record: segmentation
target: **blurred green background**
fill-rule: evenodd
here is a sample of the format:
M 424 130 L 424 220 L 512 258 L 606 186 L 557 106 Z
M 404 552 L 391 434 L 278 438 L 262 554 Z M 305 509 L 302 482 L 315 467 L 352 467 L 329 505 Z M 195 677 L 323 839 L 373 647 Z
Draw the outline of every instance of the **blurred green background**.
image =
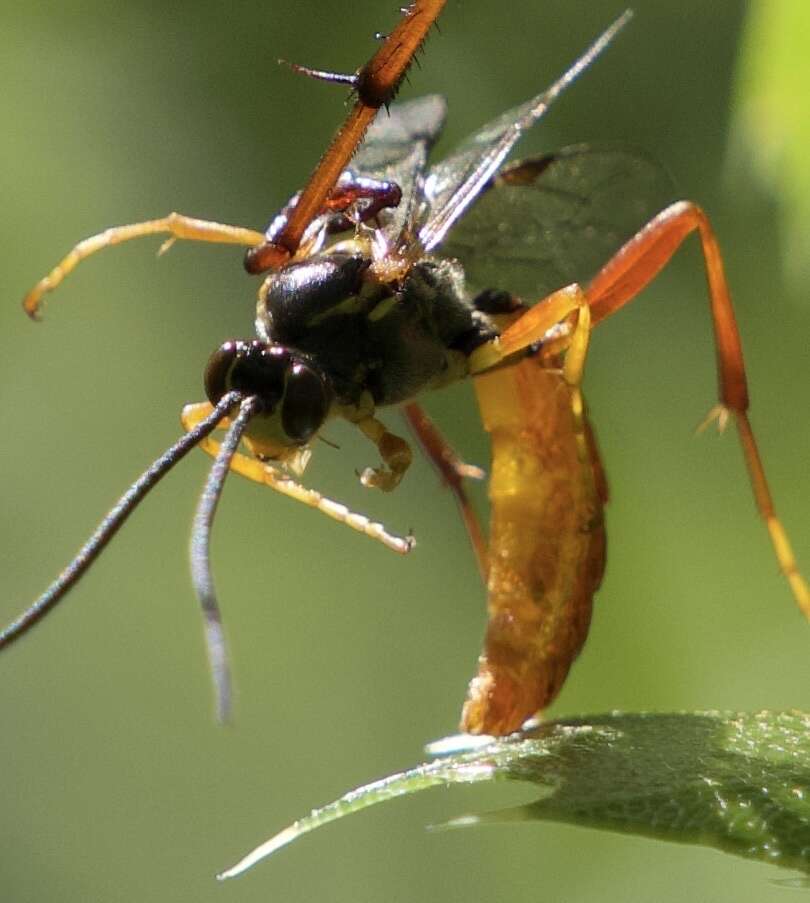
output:
M 314 834 L 238 882 L 217 886 L 212 874 L 294 818 L 352 786 L 421 760 L 423 742 L 453 732 L 484 624 L 484 595 L 451 500 L 421 460 L 395 495 L 375 498 L 357 486 L 354 471 L 369 462 L 369 450 L 347 430 L 329 428 L 341 451 L 320 444 L 307 481 L 402 530 L 414 528 L 420 546 L 405 560 L 281 498 L 233 478 L 226 490 L 215 529 L 215 570 L 235 664 L 236 722 L 225 730 L 214 725 L 198 615 L 187 573 L 187 534 L 208 461 L 195 453 L 151 497 L 60 611 L 0 660 L 0 898 L 4 901 L 290 901 L 781 900 L 780 872 L 707 851 L 562 827 L 524 824 L 428 835 L 422 827 L 464 811 L 494 808 L 531 797 L 524 787 L 471 788 L 396 803 Z M 277 56 L 347 71 L 371 53 L 373 32 L 391 27 L 396 3 L 244 3 L 30 2 L 2 8 L 0 192 L 3 202 L 0 280 L 0 394 L 5 425 L 0 486 L 3 576 L 0 620 L 7 621 L 52 579 L 119 493 L 177 434 L 181 404 L 200 399 L 203 362 L 222 339 L 250 334 L 255 286 L 242 272 L 239 250 L 183 245 L 156 262 L 156 241 L 125 246 L 89 261 L 53 298 L 42 326 L 26 321 L 17 300 L 75 241 L 107 225 L 149 218 L 174 210 L 259 228 L 307 175 L 341 115 L 341 92 L 280 70 Z M 714 401 L 713 354 L 700 258 L 693 240 L 644 298 L 598 330 L 585 384 L 611 482 L 609 565 L 588 645 L 553 711 L 810 708 L 810 632 L 794 608 L 756 517 L 735 435 L 693 437 L 693 428 Z M 729 0 L 636 0 L 637 20 L 561 103 L 523 149 L 617 139 L 646 148 L 673 172 L 681 193 L 704 204 L 719 231 L 735 296 L 753 391 L 753 417 L 777 501 L 804 568 L 810 570 L 810 431 L 808 393 L 810 312 L 805 285 L 786 280 L 778 205 L 744 163 L 728 167 L 735 79 L 747 5 Z M 451 110 L 444 147 L 551 81 L 622 8 L 617 0 L 512 0 L 507 4 L 452 0 L 402 96 L 443 91 Z M 487 452 L 468 385 L 429 397 L 428 407 L 469 460 L 486 464 Z

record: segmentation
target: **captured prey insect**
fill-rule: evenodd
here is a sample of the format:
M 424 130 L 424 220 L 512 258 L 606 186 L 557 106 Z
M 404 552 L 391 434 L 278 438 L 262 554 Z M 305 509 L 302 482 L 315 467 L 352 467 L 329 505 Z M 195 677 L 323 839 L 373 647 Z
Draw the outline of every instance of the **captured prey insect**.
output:
M 446 105 L 434 95 L 397 106 L 369 128 L 349 167 L 328 163 L 329 178 L 314 177 L 262 233 L 178 216 L 112 229 L 77 246 L 28 296 L 25 309 L 35 315 L 42 299 L 82 259 L 100 248 L 146 234 L 244 244 L 251 273 L 273 268 L 259 289 L 255 339 L 227 341 L 213 354 L 204 373 L 208 402 L 185 407 L 181 418 L 187 434 L 132 486 L 72 563 L 38 601 L 0 635 L 0 647 L 19 636 L 64 595 L 150 486 L 195 444 L 216 458 L 195 517 L 192 544 L 194 582 L 204 610 L 220 715 L 226 715 L 229 699 L 227 663 L 208 559 L 211 520 L 229 469 L 297 499 L 402 553 L 413 543 L 297 483 L 323 424 L 336 417 L 354 423 L 377 447 L 382 463 L 361 473 L 364 486 L 393 490 L 409 468 L 412 450 L 375 417 L 377 408 L 401 404 L 418 438 L 457 496 L 488 590 L 489 621 L 485 646 L 462 713 L 462 729 L 476 733 L 509 734 L 555 698 L 587 636 L 592 600 L 604 569 L 606 483 L 580 390 L 591 328 L 627 303 L 650 282 L 691 232 L 699 233 L 705 260 L 717 350 L 720 402 L 708 419 L 736 422 L 758 506 L 798 605 L 810 617 L 810 597 L 772 503 L 747 414 L 748 397 L 740 343 L 717 242 L 703 210 L 686 200 L 668 204 L 655 166 L 624 150 L 574 147 L 546 156 L 503 165 L 519 138 L 610 43 L 629 18 L 625 13 L 548 89 L 481 128 L 444 159 L 428 168 L 428 153 L 442 127 Z M 492 442 L 489 539 L 475 518 L 461 481 L 474 471 L 459 461 L 413 400 L 419 393 L 473 376 L 482 417 Z M 398 69 L 386 92 L 367 90 L 362 77 L 353 77 L 360 108 L 388 105 L 401 75 Z M 219 426 L 228 429 L 220 443 L 212 435 Z

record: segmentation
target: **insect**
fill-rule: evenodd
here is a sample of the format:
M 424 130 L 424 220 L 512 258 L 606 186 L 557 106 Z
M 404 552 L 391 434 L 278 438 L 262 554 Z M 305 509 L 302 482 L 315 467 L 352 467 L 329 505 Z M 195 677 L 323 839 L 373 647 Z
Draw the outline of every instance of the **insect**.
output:
M 736 422 L 758 507 L 771 536 L 777 559 L 803 612 L 810 617 L 810 592 L 796 566 L 788 540 L 774 510 L 751 428 L 741 347 L 716 238 L 702 209 L 684 200 L 664 206 L 652 165 L 627 151 L 581 147 L 503 165 L 518 140 L 610 43 L 630 17 L 623 15 L 548 89 L 479 129 L 446 158 L 428 168 L 428 153 L 444 122 L 445 102 L 435 95 L 399 105 L 371 125 L 350 164 L 349 159 L 378 108 L 388 105 L 413 54 L 444 3 L 415 2 L 379 52 L 353 77 L 298 68 L 313 76 L 351 83 L 358 96 L 354 109 L 308 185 L 261 232 L 177 215 L 108 230 L 81 243 L 28 294 L 24 308 L 37 316 L 43 295 L 56 287 L 80 260 L 109 245 L 152 234 L 244 245 L 249 272 L 269 272 L 258 293 L 255 338 L 225 341 L 212 355 L 205 370 L 206 402 L 185 406 L 181 417 L 186 433 L 133 484 L 68 567 L 34 604 L 0 634 L 0 648 L 19 637 L 65 595 L 151 487 L 196 445 L 215 458 L 196 512 L 192 536 L 192 575 L 203 611 L 219 715 L 226 718 L 230 703 L 228 664 L 209 562 L 211 524 L 226 475 L 231 470 L 310 506 L 403 554 L 414 542 L 299 483 L 323 424 L 337 417 L 353 423 L 376 447 L 382 463 L 362 471 L 362 484 L 385 491 L 394 490 L 411 465 L 411 446 L 377 419 L 376 409 L 402 405 L 417 438 L 455 493 L 488 588 L 489 621 L 483 652 L 462 713 L 462 729 L 475 733 L 508 734 L 554 700 L 587 636 L 592 600 L 604 569 L 606 483 L 580 389 L 592 327 L 629 302 L 662 268 L 689 234 L 698 232 L 705 259 L 717 349 L 720 401 L 707 421 Z M 492 440 L 491 515 L 487 539 L 474 514 L 462 482 L 476 471 L 460 461 L 414 401 L 420 393 L 473 377 L 483 422 Z

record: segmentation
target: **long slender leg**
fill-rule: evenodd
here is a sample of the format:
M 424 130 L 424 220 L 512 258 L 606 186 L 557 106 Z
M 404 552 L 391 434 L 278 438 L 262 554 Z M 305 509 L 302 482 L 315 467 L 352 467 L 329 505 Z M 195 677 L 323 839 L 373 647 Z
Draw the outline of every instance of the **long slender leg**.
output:
M 418 50 L 447 0 L 413 0 L 403 11 L 403 16 L 371 59 L 357 71 L 354 82 L 357 99 L 343 124 L 322 156 L 317 167 L 306 184 L 284 227 L 272 240 L 246 255 L 245 265 L 248 271 L 255 274 L 281 266 L 295 254 L 308 227 L 348 163 L 380 108 L 390 103 Z
M 335 520 L 382 543 L 389 548 L 401 554 L 411 551 L 415 543 L 412 536 L 402 537 L 389 533 L 382 524 L 372 521 L 367 517 L 351 511 L 344 505 L 325 497 L 316 491 L 303 486 L 270 465 L 241 453 L 236 453 L 231 461 L 231 470 L 253 481 L 271 488 L 278 492 L 317 510 Z M 212 407 L 208 403 L 185 405 L 181 415 L 181 422 L 185 430 L 190 430 L 208 415 Z M 220 443 L 209 437 L 198 446 L 214 458 L 218 454 Z M 228 426 L 228 421 L 224 420 L 221 426 Z
M 663 268 L 687 236 L 696 230 L 699 234 L 705 261 L 716 347 L 720 404 L 710 412 L 707 422 L 717 419 L 721 428 L 731 412 L 734 416 L 757 507 L 768 529 L 777 560 L 803 613 L 810 620 L 810 588 L 798 569 L 788 537 L 776 513 L 755 439 L 747 414 L 749 399 L 741 343 L 717 240 L 706 215 L 696 204 L 683 200 L 666 208 L 624 245 L 599 272 L 585 290 L 594 325 L 606 318 L 635 297 Z M 474 374 L 491 368 L 543 338 L 545 331 L 566 318 L 576 308 L 580 287 L 573 285 L 561 289 L 539 302 L 495 339 L 477 349 L 469 358 L 470 372 Z
M 565 358 L 563 366 L 563 377 L 571 391 L 571 406 L 576 428 L 578 455 L 585 471 L 586 462 L 590 462 L 590 455 L 583 397 L 580 386 L 581 386 L 591 330 L 591 317 L 585 294 L 580 291 L 578 299 L 577 320 Z
M 595 324 L 614 313 L 639 293 L 668 262 L 686 237 L 695 230 L 699 233 L 705 262 L 716 345 L 720 400 L 734 411 L 745 411 L 749 403 L 741 342 L 718 243 L 707 216 L 701 208 L 689 201 L 680 201 L 663 210 L 622 247 L 600 271 L 586 289 Z
M 587 473 L 592 473 L 595 491 L 603 506 L 607 503 L 609 496 L 608 486 L 595 438 L 586 413 L 581 387 L 593 323 L 590 307 L 587 303 L 587 297 L 583 292 L 580 297 L 581 304 L 577 311 L 577 317 L 570 338 L 562 370 L 563 376 L 571 391 L 571 404 L 576 426 L 577 439 L 580 461 L 588 463 Z
M 706 215 L 696 204 L 682 200 L 665 209 L 622 247 L 597 275 L 586 289 L 595 324 L 605 319 L 635 297 L 658 273 L 689 234 L 697 230 L 700 239 L 705 263 L 716 348 L 720 403 L 710 414 L 708 420 L 716 419 L 722 427 L 730 411 L 734 417 L 747 466 L 757 507 L 767 526 L 778 562 L 790 585 L 796 600 L 806 617 L 810 618 L 810 588 L 799 572 L 789 540 L 775 510 L 762 462 L 747 414 L 749 399 L 741 343 L 717 239 Z
M 487 543 L 477 515 L 466 493 L 463 482 L 464 479 L 483 479 L 485 475 L 484 471 L 476 466 L 465 463 L 457 454 L 422 408 L 416 402 L 403 405 L 403 412 L 421 447 L 438 472 L 444 484 L 448 486 L 454 495 L 477 562 L 482 579 L 486 583 L 488 571 Z
M 38 318 L 43 296 L 57 287 L 76 267 L 82 260 L 103 249 L 130 240 L 156 234 L 166 234 L 170 236 L 169 242 L 178 239 L 234 244 L 252 247 L 261 243 L 266 239 L 263 233 L 245 228 L 197 219 L 173 212 L 164 218 L 109 228 L 78 243 L 26 296 L 23 302 L 24 311 L 33 318 Z

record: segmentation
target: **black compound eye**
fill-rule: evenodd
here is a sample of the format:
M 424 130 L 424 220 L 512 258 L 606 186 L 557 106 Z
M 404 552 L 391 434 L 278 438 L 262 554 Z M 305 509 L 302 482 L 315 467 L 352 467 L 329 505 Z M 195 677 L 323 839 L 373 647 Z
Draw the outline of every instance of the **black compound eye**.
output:
M 302 361 L 296 361 L 288 371 L 286 386 L 281 412 L 283 431 L 290 439 L 297 443 L 305 443 L 315 434 L 325 420 L 329 407 L 330 397 L 323 379 L 316 371 Z
M 241 341 L 230 341 L 223 344 L 210 358 L 205 373 L 205 387 L 207 395 L 212 404 L 216 404 L 227 391 L 236 390 L 246 395 L 257 395 L 262 402 L 264 413 L 272 413 L 284 393 L 285 375 L 291 365 L 291 355 L 286 349 L 254 340 L 249 342 Z
M 207 363 L 204 375 L 205 392 L 210 402 L 215 406 L 230 388 L 230 376 L 233 366 L 239 355 L 241 342 L 233 341 L 228 341 L 213 353 Z

